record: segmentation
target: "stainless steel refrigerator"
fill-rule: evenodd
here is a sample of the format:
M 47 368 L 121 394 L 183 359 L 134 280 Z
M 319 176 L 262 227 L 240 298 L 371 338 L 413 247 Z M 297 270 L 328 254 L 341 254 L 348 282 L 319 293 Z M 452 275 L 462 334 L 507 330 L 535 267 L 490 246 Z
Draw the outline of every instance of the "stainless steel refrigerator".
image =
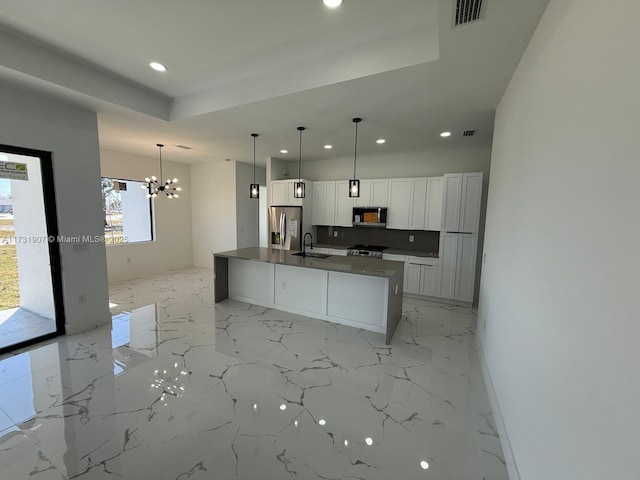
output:
M 302 223 L 303 217 L 302 207 L 290 206 L 274 206 L 269 208 L 269 219 L 270 247 L 275 249 L 296 250 L 301 250 L 303 225 Z

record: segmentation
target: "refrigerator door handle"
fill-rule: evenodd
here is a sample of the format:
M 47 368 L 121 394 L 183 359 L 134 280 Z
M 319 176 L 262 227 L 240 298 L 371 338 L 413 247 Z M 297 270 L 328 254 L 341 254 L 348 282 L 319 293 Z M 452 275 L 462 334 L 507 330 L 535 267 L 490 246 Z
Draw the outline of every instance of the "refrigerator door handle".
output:
M 284 212 L 281 212 L 280 219 L 280 223 L 279 227 L 280 231 L 280 247 L 283 248 L 284 246 L 284 236 L 285 234 L 284 230 L 285 216 Z
M 283 226 L 281 232 L 281 236 L 282 248 L 284 249 L 286 244 L 287 228 L 287 223 L 286 212 L 282 212 L 282 220 Z

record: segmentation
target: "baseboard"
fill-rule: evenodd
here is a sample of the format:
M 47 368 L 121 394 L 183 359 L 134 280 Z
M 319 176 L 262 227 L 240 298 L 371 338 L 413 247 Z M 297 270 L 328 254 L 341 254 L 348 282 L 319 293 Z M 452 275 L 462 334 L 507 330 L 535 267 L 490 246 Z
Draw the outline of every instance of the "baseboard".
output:
M 505 426 L 503 417 L 499 405 L 493 382 L 490 374 L 480 339 L 476 335 L 476 344 L 482 372 L 485 381 L 492 410 L 499 436 L 510 480 L 521 480 L 519 472 Z

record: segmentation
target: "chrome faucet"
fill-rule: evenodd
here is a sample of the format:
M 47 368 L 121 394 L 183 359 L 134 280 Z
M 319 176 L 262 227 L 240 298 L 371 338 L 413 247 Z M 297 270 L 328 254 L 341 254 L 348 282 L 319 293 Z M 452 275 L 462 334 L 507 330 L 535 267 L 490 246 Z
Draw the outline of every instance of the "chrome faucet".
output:
M 302 247 L 302 254 L 303 258 L 306 254 L 305 246 L 306 247 L 307 246 L 306 242 L 306 238 L 308 234 L 311 238 L 311 241 L 309 245 L 312 250 L 313 246 L 313 238 L 311 233 L 309 232 L 305 233 L 305 234 L 303 238 Z

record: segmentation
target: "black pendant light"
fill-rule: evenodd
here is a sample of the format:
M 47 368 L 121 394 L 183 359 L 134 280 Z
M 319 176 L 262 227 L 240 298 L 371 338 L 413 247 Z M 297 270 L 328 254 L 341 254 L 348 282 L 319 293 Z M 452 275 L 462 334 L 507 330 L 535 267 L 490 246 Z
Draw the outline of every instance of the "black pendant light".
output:
M 298 182 L 294 182 L 294 198 L 305 198 L 305 183 L 301 181 L 300 169 L 301 163 L 302 133 L 306 128 L 301 126 L 296 128 L 299 132 L 299 164 L 298 169 L 299 177 Z
M 164 145 L 162 144 L 156 144 L 159 148 L 159 156 L 160 176 L 159 180 L 155 176 L 145 178 L 146 183 L 142 185 L 142 189 L 148 189 L 147 198 L 156 198 L 160 192 L 164 192 L 167 197 L 171 199 L 174 198 L 179 198 L 179 193 L 173 193 L 182 191 L 180 187 L 174 187 L 178 180 L 177 178 L 169 179 L 163 182 L 162 167 L 162 156 L 161 152 Z
M 260 135 L 256 133 L 252 133 L 251 135 L 253 138 L 253 182 L 250 186 L 250 198 L 259 199 L 259 186 L 256 182 L 255 178 L 256 158 L 256 138 Z
M 357 150 L 358 128 L 358 124 L 363 120 L 360 118 L 352 118 L 355 125 L 355 133 L 354 156 L 354 170 L 353 179 L 349 180 L 349 197 L 360 197 L 360 181 L 356 177 L 356 168 Z

